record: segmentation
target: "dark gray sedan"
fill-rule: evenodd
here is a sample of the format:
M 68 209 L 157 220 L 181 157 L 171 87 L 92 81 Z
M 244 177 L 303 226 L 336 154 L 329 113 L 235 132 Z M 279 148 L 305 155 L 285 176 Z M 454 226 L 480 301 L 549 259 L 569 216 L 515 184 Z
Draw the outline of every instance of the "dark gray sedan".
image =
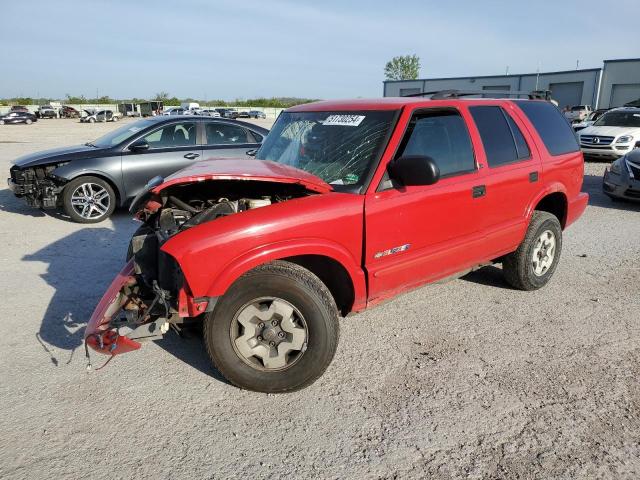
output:
M 24 198 L 29 205 L 38 208 L 51 208 L 62 207 L 73 221 L 81 223 L 95 223 L 108 218 L 117 206 L 125 206 L 140 192 L 149 179 L 159 175 L 165 177 L 201 159 L 213 157 L 235 157 L 245 155 L 260 146 L 268 130 L 246 122 L 191 116 L 159 116 L 144 119 L 123 126 L 92 142 L 77 146 L 54 149 L 23 156 L 16 160 L 10 170 L 9 186 L 17 197 Z
M 609 168 L 605 170 L 603 181 L 603 189 L 604 193 L 614 200 L 625 200 L 640 201 L 640 148 L 636 148 L 624 156 L 614 161 Z

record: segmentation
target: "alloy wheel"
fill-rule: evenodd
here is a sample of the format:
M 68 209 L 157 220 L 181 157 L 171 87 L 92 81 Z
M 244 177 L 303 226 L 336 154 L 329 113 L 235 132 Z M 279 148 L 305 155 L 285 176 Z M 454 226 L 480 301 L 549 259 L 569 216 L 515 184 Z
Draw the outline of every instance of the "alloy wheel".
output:
M 556 246 L 556 239 L 554 233 L 550 230 L 545 230 L 539 237 L 535 243 L 532 254 L 532 263 L 534 274 L 537 276 L 542 276 L 550 269 L 554 262 Z
M 75 211 L 83 218 L 94 220 L 103 216 L 108 212 L 111 202 L 111 198 L 108 191 L 101 186 L 95 183 L 82 183 L 74 191 L 71 197 L 71 203 Z
M 274 371 L 289 368 L 301 358 L 306 350 L 308 339 L 308 331 L 305 319 L 295 307 L 285 300 L 275 297 L 261 297 L 246 304 L 238 310 L 231 324 L 230 335 L 233 348 L 240 359 L 255 369 L 263 371 Z

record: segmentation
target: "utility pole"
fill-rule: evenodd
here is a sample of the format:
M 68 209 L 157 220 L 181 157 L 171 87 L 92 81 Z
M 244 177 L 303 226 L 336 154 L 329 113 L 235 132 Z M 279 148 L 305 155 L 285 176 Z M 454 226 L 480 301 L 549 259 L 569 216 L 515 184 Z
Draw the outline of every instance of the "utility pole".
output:
M 580 59 L 576 60 L 576 70 L 580 69 L 579 68 L 579 60 Z

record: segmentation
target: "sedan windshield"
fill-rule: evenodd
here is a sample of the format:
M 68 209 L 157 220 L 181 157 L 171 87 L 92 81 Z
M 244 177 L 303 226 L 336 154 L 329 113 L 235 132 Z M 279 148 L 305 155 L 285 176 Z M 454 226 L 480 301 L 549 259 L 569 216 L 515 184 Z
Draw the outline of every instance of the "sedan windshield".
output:
M 150 119 L 142 119 L 131 124 L 125 125 L 117 129 L 112 131 L 92 142 L 91 143 L 94 147 L 107 148 L 117 145 L 131 137 L 140 131 L 152 125 L 154 121 Z
M 298 168 L 317 176 L 340 189 L 340 185 L 360 187 L 364 184 L 384 144 L 385 138 L 391 126 L 396 111 L 351 111 L 347 112 L 286 112 L 281 114 L 256 155 L 256 159 L 269 160 Z
M 612 111 L 605 114 L 596 121 L 593 125 L 596 126 L 606 126 L 629 127 L 640 127 L 640 111 L 624 112 L 626 111 Z

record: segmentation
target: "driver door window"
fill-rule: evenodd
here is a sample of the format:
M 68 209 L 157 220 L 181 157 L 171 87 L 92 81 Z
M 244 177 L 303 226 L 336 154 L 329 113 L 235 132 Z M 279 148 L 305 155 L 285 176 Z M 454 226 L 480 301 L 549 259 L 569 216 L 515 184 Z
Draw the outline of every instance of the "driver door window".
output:
M 171 124 L 159 129 L 144 137 L 144 139 L 149 145 L 150 149 L 169 148 L 196 145 L 196 140 L 197 130 L 195 122 L 185 122 L 183 123 Z
M 409 127 L 399 151 L 398 157 L 410 155 L 422 155 L 431 157 L 439 167 L 441 178 L 472 172 L 475 170 L 475 160 L 470 137 L 465 122 L 459 113 L 454 111 L 437 111 L 423 114 L 419 113 L 412 118 Z

